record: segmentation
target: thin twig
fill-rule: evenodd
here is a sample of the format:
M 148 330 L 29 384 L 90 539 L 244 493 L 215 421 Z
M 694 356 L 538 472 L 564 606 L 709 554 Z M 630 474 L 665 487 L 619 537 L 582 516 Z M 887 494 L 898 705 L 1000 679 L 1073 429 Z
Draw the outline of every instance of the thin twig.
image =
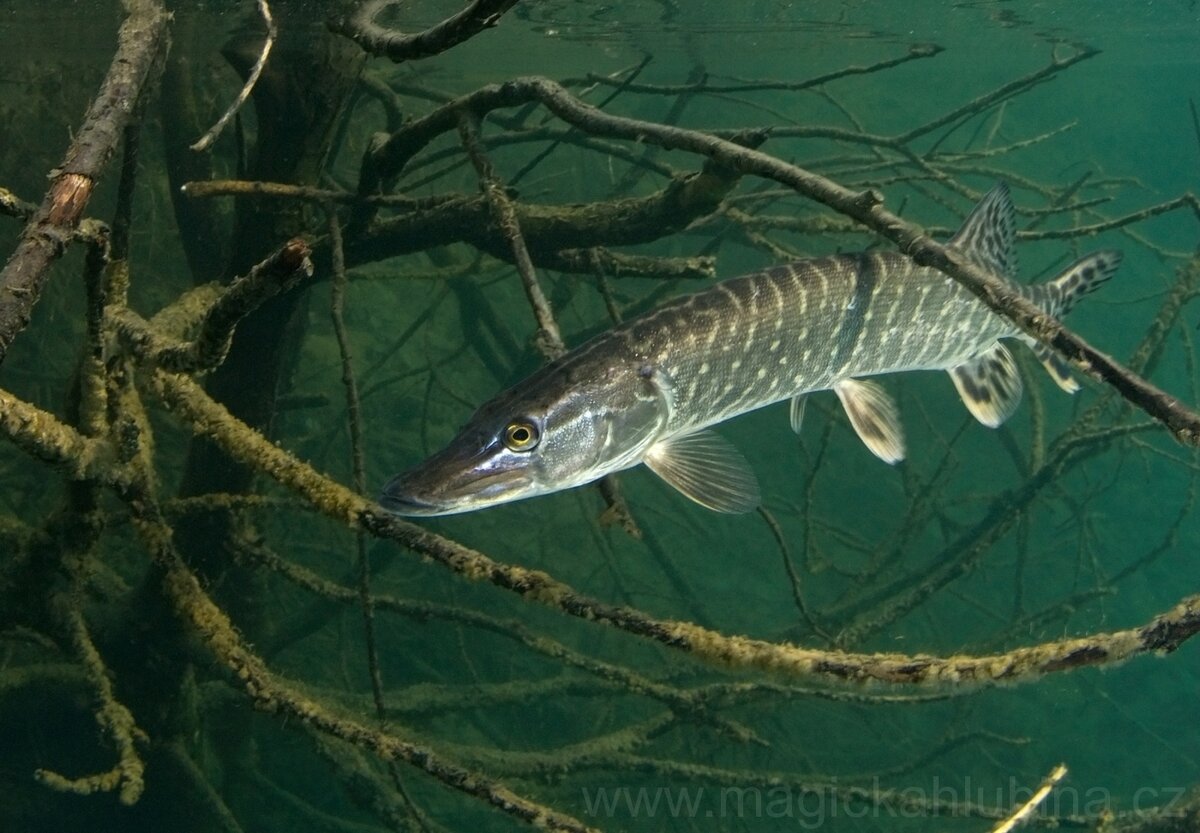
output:
M 750 80 L 737 80 L 733 83 L 715 83 L 705 80 L 685 84 L 661 85 L 627 83 L 594 73 L 590 73 L 582 79 L 567 79 L 562 82 L 564 86 L 577 86 L 581 83 L 621 86 L 633 93 L 658 95 L 721 94 L 766 91 L 781 91 L 796 92 L 810 89 L 847 77 L 869 74 L 896 67 L 914 60 L 934 57 L 945 49 L 937 44 L 912 44 L 904 55 L 867 65 L 852 65 L 802 81 Z
M 360 398 L 354 371 L 349 337 L 344 320 L 345 289 L 347 281 L 343 251 L 341 227 L 335 212 L 329 208 L 329 225 L 332 250 L 332 270 L 330 311 L 342 366 L 342 380 L 345 392 L 350 435 L 353 485 L 356 493 L 365 495 L 366 483 Z M 361 530 L 356 533 L 356 554 L 359 578 L 359 599 L 363 622 L 369 676 L 377 715 L 382 721 L 385 714 L 384 691 L 379 663 L 373 605 L 370 590 L 370 567 L 364 535 Z
M 257 0 L 258 9 L 267 29 L 266 37 L 257 60 L 250 72 L 241 90 L 230 106 L 215 124 L 199 139 L 188 147 L 195 152 L 203 152 L 210 147 L 248 99 L 259 79 L 263 71 L 277 35 L 277 26 L 272 16 L 267 0 Z
M 992 829 L 991 833 L 1010 833 L 1013 829 L 1026 821 L 1035 812 L 1037 808 L 1048 796 L 1051 791 L 1067 774 L 1066 765 L 1060 764 L 1055 767 L 1030 798 L 1018 810 Z
M 1189 192 L 1173 199 L 1135 211 L 1119 217 L 1088 225 L 1056 230 L 1020 230 L 1016 234 L 1018 240 L 1066 239 L 1094 235 L 1135 223 L 1182 208 L 1189 208 L 1195 217 L 1200 221 L 1200 199 Z
M 565 134 L 557 138 L 532 157 L 510 178 L 510 185 L 515 186 L 554 152 L 561 143 L 571 138 L 579 132 L 574 128 L 570 128 Z M 622 80 L 616 83 L 616 88 L 597 105 L 601 109 L 626 90 L 652 60 L 652 56 L 647 54 Z
M 622 666 L 592 658 L 550 637 L 537 634 L 518 620 L 502 620 L 488 614 L 462 608 L 428 602 L 410 600 L 387 595 L 374 595 L 371 600 L 376 608 L 420 621 L 437 620 L 469 627 L 514 641 L 532 651 L 588 673 L 602 680 L 619 685 L 622 689 L 660 701 L 681 718 L 712 727 L 739 741 L 760 740 L 746 726 L 711 713 L 701 693 L 665 685 Z M 356 601 L 358 596 L 349 588 L 323 578 L 303 567 L 286 560 L 257 542 L 238 541 L 238 554 L 314 593 L 344 603 Z
M 171 531 L 159 515 L 152 496 L 140 492 L 131 504 L 138 517 L 135 522 L 144 544 L 163 571 L 163 590 L 177 613 L 222 664 L 226 666 L 260 708 L 302 721 L 328 734 L 368 750 L 386 761 L 404 761 L 422 770 L 446 786 L 472 796 L 516 818 L 561 833 L 589 833 L 593 829 L 571 817 L 522 796 L 495 781 L 448 760 L 427 747 L 335 714 L 305 695 L 289 681 L 273 673 L 246 644 L 224 611 L 219 608 L 202 588 L 197 578 L 186 566 L 171 542 Z
M 474 113 L 463 112 L 459 122 L 459 131 L 462 142 L 475 168 L 495 222 L 508 241 L 522 284 L 538 325 L 538 332 L 535 342 L 539 350 L 547 360 L 553 360 L 565 354 L 567 349 L 549 303 L 542 289 L 527 248 L 516 211 L 485 152 L 479 133 L 479 125 Z M 641 538 L 641 533 L 613 475 L 601 479 L 599 487 L 608 507 L 606 515 L 635 538 Z
M 785 571 L 788 577 L 794 601 L 799 612 L 812 631 L 828 642 L 833 642 L 831 635 L 824 631 L 816 621 L 804 598 L 801 582 L 792 559 L 783 531 L 773 514 L 762 505 L 757 508 L 758 513 L 766 523 L 772 534 L 779 549 Z
M 1200 114 L 1198 114 L 1194 98 L 1189 98 L 1189 106 L 1194 133 L 1198 144 L 1198 148 L 1200 148 Z
M 330 312 L 342 368 L 342 380 L 345 391 L 351 446 L 352 477 L 355 491 L 360 495 L 366 493 L 365 456 L 362 424 L 361 405 L 349 337 L 344 318 L 345 294 L 347 280 L 341 227 L 332 205 L 328 208 L 332 267 Z M 357 599 L 362 617 L 367 666 L 373 703 L 381 729 L 386 728 L 386 702 L 378 649 L 378 641 L 371 587 L 371 569 L 365 532 L 359 529 L 355 535 L 358 580 Z M 409 795 L 396 762 L 391 761 L 388 767 L 396 790 L 421 830 L 427 830 L 427 825 Z
M 462 113 L 459 123 L 459 133 L 464 146 L 477 172 L 482 188 L 490 206 L 494 221 L 508 241 L 511 248 L 513 259 L 538 326 L 537 346 L 546 358 L 554 359 L 567 352 L 561 334 L 536 274 L 516 213 L 483 148 L 479 133 L 478 119 L 473 113 Z

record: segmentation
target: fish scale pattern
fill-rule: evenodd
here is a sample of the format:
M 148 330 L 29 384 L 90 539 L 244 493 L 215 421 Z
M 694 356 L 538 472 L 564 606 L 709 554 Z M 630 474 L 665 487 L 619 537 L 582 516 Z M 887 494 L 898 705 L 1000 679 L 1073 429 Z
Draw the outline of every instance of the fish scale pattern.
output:
M 599 354 L 614 348 L 658 372 L 671 393 L 673 416 L 668 432 L 700 428 L 752 409 L 803 393 L 830 388 L 837 380 L 919 369 L 950 369 L 987 348 L 998 338 L 1016 334 L 1014 326 L 992 312 L 963 287 L 932 269 L 917 266 L 899 253 L 865 253 L 801 261 L 728 280 L 703 291 L 674 300 L 654 312 L 602 337 Z

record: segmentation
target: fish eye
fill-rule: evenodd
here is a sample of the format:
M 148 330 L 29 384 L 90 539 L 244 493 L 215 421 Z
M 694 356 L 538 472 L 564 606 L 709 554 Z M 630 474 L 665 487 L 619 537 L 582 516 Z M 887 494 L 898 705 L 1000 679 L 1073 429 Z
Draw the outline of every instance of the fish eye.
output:
M 507 425 L 503 433 L 503 442 L 508 449 L 517 452 L 525 452 L 530 451 L 538 445 L 540 438 L 540 433 L 536 424 L 528 419 L 517 419 Z

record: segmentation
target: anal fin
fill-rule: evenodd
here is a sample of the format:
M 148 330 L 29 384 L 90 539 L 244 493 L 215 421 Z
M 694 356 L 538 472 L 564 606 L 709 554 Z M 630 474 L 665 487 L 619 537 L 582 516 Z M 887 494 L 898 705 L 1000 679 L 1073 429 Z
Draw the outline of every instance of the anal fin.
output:
M 1023 387 L 1019 373 L 1012 355 L 1003 344 L 997 341 L 985 351 L 948 371 L 964 403 L 973 416 L 984 425 L 995 428 L 1001 425 L 1016 409 L 1021 399 Z
M 905 458 L 905 442 L 897 408 L 891 397 L 877 384 L 861 380 L 845 379 L 834 384 L 833 389 L 838 396 L 856 433 L 872 453 L 889 464 L 896 464 Z
M 753 511 L 761 502 L 758 481 L 749 464 L 736 448 L 714 432 L 706 430 L 695 433 L 674 437 L 651 446 L 643 458 L 646 465 L 667 483 L 695 502 L 712 510 L 735 514 Z
M 1075 394 L 1080 388 L 1078 382 L 1071 376 L 1069 363 L 1051 348 L 1027 335 L 1022 335 L 1021 338 L 1030 348 L 1039 362 L 1057 385 L 1068 394 Z

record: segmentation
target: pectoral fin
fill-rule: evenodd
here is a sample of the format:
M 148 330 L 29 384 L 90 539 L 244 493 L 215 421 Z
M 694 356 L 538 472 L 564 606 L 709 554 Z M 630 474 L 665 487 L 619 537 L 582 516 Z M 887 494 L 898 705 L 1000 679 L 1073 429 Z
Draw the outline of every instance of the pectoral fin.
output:
M 866 381 L 847 379 L 834 384 L 833 389 L 838 396 L 856 433 L 872 453 L 889 464 L 894 464 L 904 459 L 905 451 L 903 432 L 895 403 L 879 385 Z
M 712 510 L 733 514 L 750 512 L 760 505 L 761 499 L 757 479 L 746 460 L 737 449 L 712 431 L 702 431 L 696 433 L 672 438 L 654 445 L 648 450 L 643 459 L 647 466 L 670 485 L 692 500 Z
M 948 371 L 962 399 L 971 413 L 979 422 L 990 427 L 998 427 L 1014 412 L 1020 401 L 1022 393 L 1022 384 L 1019 373 L 1011 353 L 999 342 L 995 342 L 989 349 L 970 360 Z

